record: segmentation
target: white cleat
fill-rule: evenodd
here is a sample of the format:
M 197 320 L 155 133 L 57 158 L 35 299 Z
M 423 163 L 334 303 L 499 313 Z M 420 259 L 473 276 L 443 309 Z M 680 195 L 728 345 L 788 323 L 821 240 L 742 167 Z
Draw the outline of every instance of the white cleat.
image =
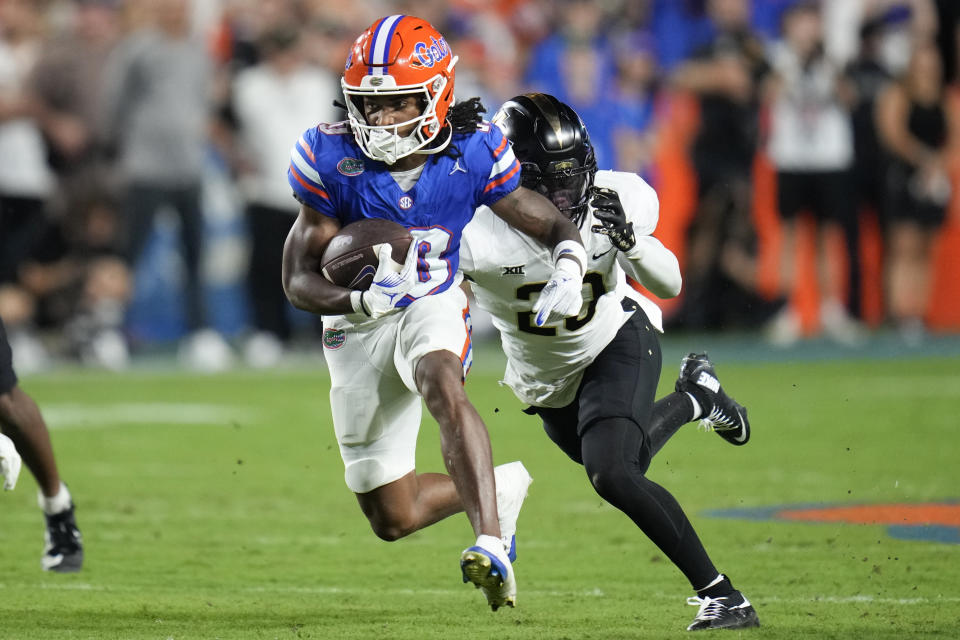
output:
M 533 480 L 520 460 L 495 467 L 496 497 L 501 535 L 508 558 L 513 563 L 516 559 L 516 529 L 518 517 L 529 487 Z

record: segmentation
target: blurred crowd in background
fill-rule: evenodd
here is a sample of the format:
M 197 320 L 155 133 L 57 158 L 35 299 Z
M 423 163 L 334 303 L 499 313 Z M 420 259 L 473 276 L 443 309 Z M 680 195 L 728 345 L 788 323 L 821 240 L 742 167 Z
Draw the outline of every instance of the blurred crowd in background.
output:
M 116 370 L 128 366 L 133 354 L 176 344 L 184 365 L 200 370 L 220 370 L 238 362 L 267 367 L 281 360 L 293 341 L 315 339 L 319 320 L 293 311 L 280 286 L 280 251 L 298 208 L 285 181 L 290 148 L 302 131 L 316 122 L 343 120 L 339 79 L 349 44 L 379 16 L 405 12 L 428 19 L 445 35 L 458 60 L 455 95 L 460 99 L 479 96 L 491 115 L 504 100 L 530 90 L 549 92 L 574 107 L 588 125 L 600 168 L 639 172 L 661 193 L 661 239 L 682 258 L 685 293 L 666 307 L 670 327 L 696 331 L 744 328 L 775 345 L 789 345 L 817 333 L 853 346 L 879 327 L 893 327 L 908 345 L 924 340 L 932 290 L 933 248 L 945 226 L 958 224 L 952 203 L 957 165 L 960 3 L 946 0 L 491 0 L 341 2 L 336 0 L 0 0 L 0 311 L 23 374 L 62 358 Z M 879 311 L 863 309 L 864 219 L 880 232 Z M 805 321 L 792 293 L 802 279 L 816 281 L 816 321 Z M 760 201 L 775 212 L 776 256 L 763 258 Z M 797 256 L 805 251 L 814 257 L 808 270 Z

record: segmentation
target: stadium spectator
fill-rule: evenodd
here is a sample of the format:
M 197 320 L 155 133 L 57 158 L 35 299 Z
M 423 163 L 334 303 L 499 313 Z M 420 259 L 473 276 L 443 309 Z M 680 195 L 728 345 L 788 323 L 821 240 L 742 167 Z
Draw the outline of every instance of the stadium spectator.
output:
M 307 59 L 313 64 L 339 76 L 343 70 L 342 52 L 351 46 L 356 33 L 360 32 L 381 14 L 383 7 L 376 3 L 348 3 L 337 0 L 301 0 L 300 4 L 307 16 L 304 21 L 304 30 L 303 35 Z
M 787 10 L 783 23 L 783 37 L 771 55 L 774 74 L 771 93 L 771 111 L 768 153 L 777 171 L 778 208 L 781 221 L 782 236 L 780 285 L 785 303 L 768 325 L 768 338 L 774 345 L 783 346 L 795 343 L 802 335 L 801 319 L 789 300 L 796 278 L 797 217 L 804 212 L 812 213 L 817 222 L 817 273 L 821 298 L 820 323 L 825 334 L 841 343 L 856 344 L 864 339 L 863 328 L 850 315 L 844 303 L 841 280 L 833 276 L 827 247 L 831 227 L 856 227 L 856 216 L 851 169 L 854 156 L 851 118 L 843 96 L 843 77 L 840 69 L 825 55 L 819 9 L 815 3 L 801 2 Z
M 574 107 L 591 124 L 597 160 L 607 163 L 616 163 L 616 150 L 614 136 L 618 121 L 618 114 L 608 100 L 614 89 L 616 68 L 614 50 L 605 30 L 605 13 L 598 3 L 587 0 L 564 0 L 553 7 L 556 30 L 533 48 L 524 76 L 524 87 L 553 95 Z
M 258 51 L 262 62 L 240 72 L 233 83 L 233 110 L 236 120 L 238 143 L 238 176 L 240 189 L 245 197 L 251 251 L 248 272 L 248 294 L 252 307 L 254 332 L 244 347 L 245 361 L 253 366 L 271 366 L 279 360 L 291 337 L 290 305 L 284 294 L 280 279 L 283 245 L 298 211 L 283 173 L 275 169 L 288 162 L 291 141 L 317 120 L 334 122 L 339 114 L 332 103 L 336 97 L 336 77 L 326 71 L 307 64 L 304 58 L 299 31 L 294 24 L 277 25 L 260 36 Z
M 42 569 L 63 573 L 80 571 L 83 563 L 82 539 L 75 520 L 75 509 L 70 492 L 61 480 L 53 452 L 48 429 L 40 411 L 33 399 L 21 389 L 13 366 L 11 350 L 2 319 L 0 322 L 0 429 L 12 442 L 39 485 L 38 500 L 46 521 L 45 545 L 41 561 Z
M 513 530 L 530 479 L 522 465 L 507 466 L 513 479 L 501 477 L 496 493 L 489 438 L 483 422 L 467 397 L 462 384 L 472 359 L 468 306 L 457 267 L 460 232 L 482 203 L 553 251 L 555 268 L 536 307 L 541 324 L 579 311 L 585 254 L 575 226 L 541 195 L 519 187 L 519 165 L 500 130 L 481 123 L 478 100 L 472 99 L 452 106 L 456 58 L 441 34 L 423 19 L 395 14 L 378 20 L 355 41 L 348 55 L 342 83 L 350 121 L 334 125 L 322 124 L 306 130 L 294 146 L 287 178 L 302 206 L 284 248 L 283 281 L 293 305 L 323 316 L 325 355 L 331 377 L 331 407 L 347 483 L 377 536 L 393 541 L 460 511 L 466 512 L 478 541 L 461 554 L 462 576 L 482 588 L 492 609 L 515 603 L 516 587 L 511 561 Z M 415 236 L 399 273 L 394 270 L 389 245 L 381 249 L 379 267 L 370 288 L 362 292 L 333 285 L 319 273 L 319 261 L 331 239 L 348 223 L 371 217 L 400 221 Z M 440 427 L 441 447 L 449 475 L 415 473 L 416 436 L 421 418 L 421 397 Z
M 880 219 L 883 190 L 882 155 L 875 122 L 875 108 L 876 98 L 892 77 L 880 59 L 880 43 L 882 24 L 874 19 L 863 24 L 860 30 L 860 42 L 857 54 L 847 67 L 844 74 L 849 81 L 853 92 L 851 112 L 854 152 L 853 175 L 856 212 L 859 220 L 864 214 Z M 849 285 L 848 306 L 853 316 L 862 318 L 861 299 L 861 264 L 859 246 L 859 224 L 848 224 L 845 228 L 845 237 L 848 256 L 848 281 Z
M 477 96 L 484 105 L 497 104 L 515 93 L 520 84 L 526 50 L 521 48 L 521 44 L 514 35 L 508 23 L 493 6 L 452 8 L 447 18 L 450 27 L 444 31 L 451 39 L 451 46 L 462 54 L 457 68 L 458 84 L 462 95 Z
M 883 197 L 887 227 L 887 298 L 890 318 L 908 343 L 915 344 L 922 340 L 925 330 L 924 317 L 929 303 L 933 241 L 944 222 L 951 193 L 946 156 L 950 132 L 960 124 L 960 113 L 945 107 L 956 103 L 947 102 L 944 89 L 942 60 L 933 42 L 916 42 L 907 69 L 878 97 L 876 114 L 879 138 L 886 153 L 885 189 Z
M 10 325 L 10 340 L 17 345 L 18 365 L 25 373 L 42 368 L 49 360 L 46 348 L 35 335 L 32 325 L 35 303 L 32 295 L 21 286 L 20 269 L 36 248 L 47 225 L 46 204 L 54 188 L 54 177 L 47 163 L 47 150 L 40 124 L 38 107 L 31 90 L 30 80 L 33 69 L 43 49 L 42 16 L 36 4 L 29 0 L 8 0 L 0 4 L 0 316 L 5 317 Z
M 56 32 L 46 39 L 42 54 L 32 74 L 32 85 L 43 130 L 49 145 L 48 157 L 56 176 L 57 188 L 51 200 L 52 222 L 48 225 L 39 249 L 23 267 L 22 282 L 37 299 L 37 322 L 43 327 L 66 327 L 66 350 L 86 363 L 117 369 L 126 367 L 129 356 L 123 331 L 123 313 L 130 291 L 130 275 L 120 252 L 120 234 L 111 178 L 98 143 L 99 109 L 103 67 L 119 36 L 118 2 L 114 0 L 74 0 L 65 33 Z
M 78 359 L 84 364 L 116 370 L 125 369 L 129 363 L 129 352 L 123 330 L 124 312 L 131 295 L 131 275 L 122 254 L 116 204 L 104 184 L 91 178 L 86 185 L 75 184 L 72 189 L 69 215 L 58 219 L 47 226 L 38 247 L 21 267 L 21 286 L 34 298 L 36 324 L 43 329 L 63 329 L 58 354 Z
M 185 269 L 186 321 L 190 334 L 182 346 L 183 361 L 187 366 L 204 370 L 217 370 L 228 366 L 232 353 L 221 335 L 208 326 L 201 275 L 201 261 L 203 253 L 203 219 L 201 207 L 201 180 L 204 156 L 209 139 L 212 112 L 213 76 L 212 62 L 203 42 L 191 33 L 190 0 L 158 0 L 150 5 L 152 20 L 123 39 L 111 55 L 105 72 L 101 117 L 107 141 L 118 150 L 117 168 L 124 180 L 123 217 L 128 228 L 126 254 L 128 262 L 135 267 L 149 240 L 157 212 L 168 207 L 178 214 Z
M 44 132 L 49 145 L 50 162 L 57 175 L 58 187 L 53 203 L 58 216 L 70 216 L 74 191 L 86 192 L 90 181 L 103 183 L 105 174 L 97 129 L 100 123 L 99 112 L 104 66 L 119 37 L 118 0 L 74 0 L 71 19 L 64 33 L 56 32 L 47 37 L 31 78 L 32 88 L 38 102 Z
M 636 32 L 622 35 L 614 41 L 614 52 L 616 64 L 616 75 L 611 96 L 611 111 L 617 115 L 613 135 L 616 157 L 611 159 L 611 164 L 623 170 L 638 173 L 649 178 L 653 168 L 653 154 L 657 139 L 655 117 L 656 100 L 659 90 L 658 69 L 652 41 L 648 34 Z
M 754 293 L 755 233 L 750 215 L 752 204 L 752 169 L 759 142 L 758 118 L 763 84 L 768 68 L 763 43 L 750 29 L 750 10 L 747 0 L 710 0 L 707 5 L 714 36 L 687 61 L 681 64 L 669 78 L 675 88 L 693 93 L 700 101 L 700 124 L 691 149 L 691 159 L 697 179 L 698 205 L 688 229 L 688 256 L 684 270 L 686 289 L 680 310 L 674 319 L 679 325 L 693 329 L 714 329 L 738 323 L 751 323 L 762 313 L 760 300 Z
M 651 14 L 650 27 L 653 33 L 657 48 L 657 56 L 664 69 L 671 73 L 677 67 L 688 60 L 697 48 L 709 41 L 712 30 L 702 2 L 677 2 L 673 0 L 653 0 L 653 8 Z
M 680 293 L 681 277 L 677 258 L 652 235 L 659 215 L 656 193 L 637 174 L 598 170 L 587 130 L 573 109 L 547 94 L 529 93 L 506 102 L 492 119 L 509 138 L 523 167 L 522 184 L 543 193 L 580 227 L 588 250 L 587 279 L 591 292 L 582 314 L 540 327 L 529 324 L 533 305 L 553 267 L 547 251 L 532 247 L 523 234 L 510 228 L 483 206 L 463 234 L 460 263 L 480 306 L 492 314 L 508 359 L 504 381 L 529 408 L 524 413 L 541 416 L 546 434 L 574 461 L 582 466 L 596 493 L 627 515 L 686 576 L 697 595 L 698 613 L 689 630 L 758 626 L 757 615 L 747 599 L 715 568 L 682 508 L 668 491 L 645 476 L 654 455 L 682 425 L 701 417 L 733 444 L 746 444 L 750 434 L 745 410 L 725 394 L 706 355 L 691 354 L 683 360 L 675 392 L 655 402 L 662 358 L 656 332 L 662 330 L 660 308 L 627 284 L 625 273 L 657 295 L 667 299 Z M 503 265 L 523 265 L 514 277 L 505 277 Z

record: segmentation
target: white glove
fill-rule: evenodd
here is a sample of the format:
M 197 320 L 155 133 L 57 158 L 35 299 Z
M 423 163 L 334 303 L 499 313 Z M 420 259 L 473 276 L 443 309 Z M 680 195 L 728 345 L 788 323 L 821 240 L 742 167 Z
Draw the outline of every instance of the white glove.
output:
M 378 267 L 369 290 L 364 291 L 356 291 L 350 296 L 354 311 L 375 319 L 391 311 L 416 283 L 417 263 L 419 256 L 419 241 L 412 241 L 402 266 L 394 262 L 391 255 L 392 249 L 388 242 L 381 245 L 378 251 Z
M 574 260 L 563 258 L 556 261 L 555 267 L 550 279 L 541 292 L 532 309 L 535 314 L 534 322 L 538 327 L 556 321 L 563 318 L 578 315 L 583 304 L 582 293 L 582 274 L 579 264 Z
M 13 443 L 7 436 L 0 434 L 0 473 L 4 478 L 3 488 L 6 490 L 11 490 L 15 488 L 22 464 L 22 460 Z

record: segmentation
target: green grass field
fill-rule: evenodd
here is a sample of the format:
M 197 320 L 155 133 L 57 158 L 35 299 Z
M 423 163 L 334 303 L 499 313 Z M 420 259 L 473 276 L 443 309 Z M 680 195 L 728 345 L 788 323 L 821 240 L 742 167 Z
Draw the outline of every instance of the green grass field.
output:
M 372 534 L 344 482 L 329 417 L 324 366 L 265 372 L 241 371 L 212 378 L 145 369 L 121 375 L 69 370 L 27 378 L 22 386 L 39 401 L 50 424 L 62 472 L 74 494 L 88 554 L 82 574 L 45 574 L 38 569 L 43 530 L 32 477 L 25 471 L 15 492 L 0 497 L 0 638 L 197 638 L 560 639 L 679 638 L 697 610 L 683 601 L 691 594 L 684 578 L 625 517 L 595 497 L 580 469 L 565 459 L 498 379 L 498 357 L 482 351 L 467 388 L 491 431 L 497 463 L 522 458 L 535 479 L 519 523 L 518 608 L 491 613 L 478 592 L 459 581 L 459 551 L 474 540 L 465 517 L 457 516 L 396 543 L 381 542 Z M 648 475 L 670 489 L 685 507 L 715 561 L 754 602 L 763 627 L 745 632 L 718 632 L 728 638 L 955 638 L 960 636 L 960 544 L 894 539 L 885 525 L 816 523 L 710 517 L 709 511 L 817 503 L 860 504 L 948 501 L 960 498 L 957 406 L 960 399 L 960 361 L 955 354 L 922 358 L 811 359 L 715 357 L 723 385 L 749 408 L 754 436 L 748 447 L 734 448 L 715 435 L 685 426 L 656 459 Z M 421 430 L 419 470 L 441 470 L 436 427 L 429 420 Z M 666 344 L 661 391 L 671 389 L 682 347 Z

